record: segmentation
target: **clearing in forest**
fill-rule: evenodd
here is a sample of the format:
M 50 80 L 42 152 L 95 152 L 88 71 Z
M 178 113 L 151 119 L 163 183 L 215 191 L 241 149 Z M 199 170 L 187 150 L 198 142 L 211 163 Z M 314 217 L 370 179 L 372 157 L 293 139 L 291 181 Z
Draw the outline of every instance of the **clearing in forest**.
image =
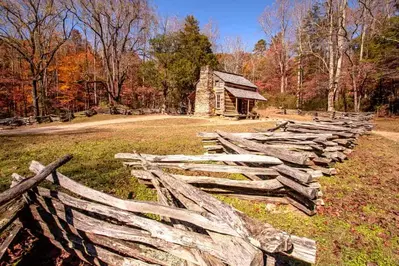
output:
M 360 138 L 348 161 L 336 164 L 338 175 L 320 178 L 326 204 L 320 213 L 312 217 L 308 217 L 287 206 L 272 206 L 242 200 L 220 197 L 224 201 L 251 216 L 293 234 L 309 237 L 316 240 L 318 247 L 317 265 L 363 265 L 372 262 L 382 265 L 397 265 L 399 261 L 398 248 L 399 224 L 397 206 L 399 198 L 399 185 L 397 177 L 399 173 L 398 163 L 399 143 L 375 134 L 371 134 Z M 74 177 L 76 181 L 91 187 L 126 199 L 132 191 L 137 200 L 156 200 L 156 194 L 133 178 L 114 156 L 116 152 L 136 152 L 154 154 L 203 154 L 201 140 L 196 136 L 198 132 L 220 130 L 228 132 L 252 132 L 254 128 L 275 126 L 273 122 L 249 121 L 244 123 L 228 121 L 225 126 L 205 120 L 180 117 L 176 119 L 167 119 L 103 125 L 88 129 L 50 134 L 7 136 L 0 136 L 0 147 L 3 152 L 0 155 L 0 179 L 1 191 L 9 187 L 11 173 L 17 171 L 22 174 L 30 175 L 27 167 L 33 158 L 46 164 L 63 154 L 70 153 L 74 155 L 74 159 L 60 169 L 61 173 Z M 385 120 L 377 120 L 377 129 L 389 131 L 393 129 L 386 126 Z

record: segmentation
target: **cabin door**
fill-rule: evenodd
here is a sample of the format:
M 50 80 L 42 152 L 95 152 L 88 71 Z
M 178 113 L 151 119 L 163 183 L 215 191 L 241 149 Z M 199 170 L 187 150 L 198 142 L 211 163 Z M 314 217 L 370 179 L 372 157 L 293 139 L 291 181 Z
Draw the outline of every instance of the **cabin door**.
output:
M 237 105 L 236 109 L 237 107 L 237 111 L 240 115 L 241 114 L 242 108 L 242 99 L 237 98 Z
M 247 114 L 247 100 L 243 99 L 239 99 L 241 98 L 237 99 L 237 110 L 239 114 Z

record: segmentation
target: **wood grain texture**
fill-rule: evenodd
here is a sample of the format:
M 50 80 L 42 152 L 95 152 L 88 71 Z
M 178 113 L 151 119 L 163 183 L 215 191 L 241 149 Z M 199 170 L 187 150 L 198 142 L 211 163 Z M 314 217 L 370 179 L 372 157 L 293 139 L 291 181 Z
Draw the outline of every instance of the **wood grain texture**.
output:
M 205 162 L 223 162 L 227 161 L 232 162 L 240 162 L 259 163 L 271 165 L 275 165 L 282 164 L 281 160 L 277 158 L 269 156 L 250 154 L 218 154 L 196 155 L 160 155 L 140 154 L 143 158 L 149 162 Z M 115 158 L 120 159 L 124 159 L 139 160 L 136 154 L 128 153 L 119 153 L 115 155 Z
M 92 189 L 76 182 L 58 172 L 47 177 L 47 180 L 61 186 L 82 197 L 124 210 L 133 212 L 148 213 L 169 217 L 188 222 L 207 229 L 221 233 L 233 235 L 237 235 L 237 232 L 222 220 L 214 215 L 199 213 L 179 208 L 170 207 L 157 203 L 132 200 L 123 200 Z M 34 172 L 38 172 L 45 167 L 36 161 L 31 161 L 30 170 Z
M 149 165 L 153 165 L 154 167 L 174 169 L 179 169 L 191 171 L 215 172 L 224 173 L 231 173 L 250 174 L 259 175 L 274 176 L 274 177 L 279 175 L 277 171 L 271 168 L 259 167 L 238 166 L 232 165 L 208 164 L 200 164 L 178 163 L 149 163 Z M 127 166 L 142 166 L 142 162 L 124 162 L 123 164 Z
M 47 166 L 41 169 L 39 173 L 38 171 L 35 176 L 24 181 L 16 185 L 5 191 L 0 194 L 0 206 L 9 201 L 21 195 L 30 189 L 38 185 L 42 181 L 49 175 L 59 167 L 63 165 L 72 159 L 72 155 L 67 155 L 53 162 Z
M 176 175 L 172 174 L 172 176 L 186 183 L 191 184 L 215 185 L 225 187 L 242 188 L 255 190 L 266 191 L 271 191 L 279 189 L 283 187 L 281 183 L 275 179 L 259 181 L 234 180 L 223 178 L 219 178 L 203 176 L 198 176 Z M 148 180 L 154 179 L 148 171 L 138 170 L 132 170 L 130 173 L 138 178 Z
M 300 153 L 276 148 L 269 147 L 266 145 L 258 143 L 238 137 L 234 136 L 233 134 L 220 131 L 217 131 L 218 134 L 225 138 L 243 145 L 248 148 L 261 152 L 267 155 L 276 157 L 284 161 L 300 165 L 306 165 L 308 160 L 308 156 Z

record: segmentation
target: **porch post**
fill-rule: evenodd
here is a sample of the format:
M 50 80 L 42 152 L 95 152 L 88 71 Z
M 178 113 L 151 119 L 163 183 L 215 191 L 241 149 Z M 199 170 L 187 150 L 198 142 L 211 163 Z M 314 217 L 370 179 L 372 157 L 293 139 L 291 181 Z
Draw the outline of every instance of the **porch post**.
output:
M 249 104 L 250 106 L 250 101 L 248 98 L 247 103 L 247 114 L 249 114 L 250 110 Z
M 238 98 L 236 98 L 236 111 L 238 114 Z

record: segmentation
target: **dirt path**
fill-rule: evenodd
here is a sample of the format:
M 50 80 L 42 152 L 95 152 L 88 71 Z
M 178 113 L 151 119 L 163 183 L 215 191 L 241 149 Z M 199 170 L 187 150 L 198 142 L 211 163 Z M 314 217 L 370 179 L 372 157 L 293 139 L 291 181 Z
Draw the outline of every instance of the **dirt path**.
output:
M 374 133 L 389 139 L 395 141 L 395 142 L 399 142 L 399 132 L 382 131 L 371 131 Z
M 107 120 L 89 122 L 85 122 L 73 124 L 66 124 L 57 126 L 35 127 L 23 127 L 15 129 L 7 130 L 0 130 L 0 136 L 24 135 L 43 134 L 50 134 L 55 133 L 76 131 L 85 129 L 118 124 L 122 124 L 146 121 L 151 121 L 169 119 L 188 119 L 203 120 L 203 122 L 198 125 L 208 126 L 213 125 L 223 125 L 246 124 L 260 123 L 262 122 L 275 121 L 275 119 L 261 120 L 244 120 L 236 121 L 224 119 L 216 118 L 185 116 L 156 115 L 155 115 L 146 115 L 142 116 L 135 116 L 128 118 L 113 119 Z
M 96 128 L 101 127 L 115 126 L 118 124 L 126 124 L 145 121 L 152 121 L 170 119 L 181 119 L 200 120 L 200 122 L 195 124 L 195 126 L 233 125 L 252 124 L 266 122 L 275 122 L 280 118 L 256 120 L 242 120 L 236 121 L 212 117 L 212 118 L 205 117 L 183 116 L 157 115 L 143 115 L 141 116 L 136 116 L 105 120 L 88 122 L 55 125 L 39 127 L 24 127 L 8 130 L 0 130 L 0 136 L 27 135 L 60 133 L 65 132 L 71 132 Z M 377 130 L 372 132 L 374 133 L 397 142 L 399 142 L 399 132 L 383 131 Z

